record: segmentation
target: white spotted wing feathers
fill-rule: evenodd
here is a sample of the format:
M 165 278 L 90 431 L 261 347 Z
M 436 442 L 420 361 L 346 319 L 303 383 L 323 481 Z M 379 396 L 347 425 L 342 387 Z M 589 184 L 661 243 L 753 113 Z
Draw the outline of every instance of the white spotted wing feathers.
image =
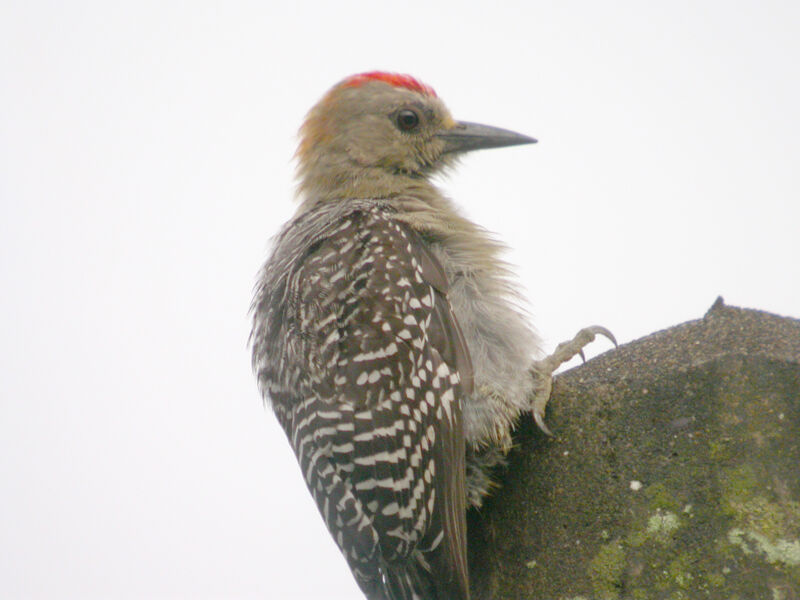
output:
M 416 233 L 392 219 L 391 209 L 367 202 L 337 213 L 324 208 L 302 215 L 284 231 L 262 275 L 254 305 L 255 319 L 253 334 L 254 363 L 262 390 L 267 393 L 296 453 L 307 484 L 330 531 L 348 561 L 364 593 L 371 599 L 403 600 L 468 599 L 462 402 L 472 383 L 469 356 L 446 297 L 446 280 L 436 260 L 425 250 Z

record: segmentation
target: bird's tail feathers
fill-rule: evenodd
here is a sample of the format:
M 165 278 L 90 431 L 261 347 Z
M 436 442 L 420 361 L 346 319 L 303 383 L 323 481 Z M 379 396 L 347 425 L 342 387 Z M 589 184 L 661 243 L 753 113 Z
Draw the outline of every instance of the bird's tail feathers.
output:
M 400 566 L 389 565 L 383 573 L 384 577 L 384 585 L 387 595 L 387 600 L 436 600 L 440 597 L 431 579 L 431 574 L 424 563 L 414 561 L 410 561 Z

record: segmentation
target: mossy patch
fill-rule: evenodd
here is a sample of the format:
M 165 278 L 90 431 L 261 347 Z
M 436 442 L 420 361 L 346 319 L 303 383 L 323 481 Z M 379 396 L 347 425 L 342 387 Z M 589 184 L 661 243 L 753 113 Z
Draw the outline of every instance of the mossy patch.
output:
M 671 584 L 681 589 L 686 590 L 691 588 L 694 577 L 692 573 L 692 559 L 688 553 L 683 553 L 670 563 L 667 570 Z
M 621 543 L 613 542 L 602 546 L 590 563 L 588 573 L 597 597 L 603 600 L 614 600 L 619 598 L 623 585 L 622 578 L 626 567 L 625 551 Z
M 740 512 L 737 507 L 748 501 L 753 496 L 759 491 L 759 479 L 752 465 L 744 464 L 724 469 L 720 472 L 719 481 L 722 493 L 722 508 L 729 514 L 736 517 Z

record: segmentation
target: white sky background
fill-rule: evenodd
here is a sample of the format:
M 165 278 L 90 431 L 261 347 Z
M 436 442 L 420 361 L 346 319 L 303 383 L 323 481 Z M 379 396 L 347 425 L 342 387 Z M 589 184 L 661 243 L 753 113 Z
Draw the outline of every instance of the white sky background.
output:
M 378 68 L 411 73 L 435 87 L 457 118 L 505 127 L 540 138 L 539 145 L 474 153 L 441 185 L 474 218 L 509 243 L 547 351 L 588 324 L 605 324 L 624 342 L 702 315 L 720 293 L 729 303 L 800 317 L 800 66 L 800 4 L 792 1 L 678 1 L 665 3 L 621 2 L 416 3 L 298 2 L 283 10 L 262 2 L 4 2 L 0 8 L 0 596 L 4 598 L 361 598 L 309 497 L 285 437 L 258 397 L 246 347 L 250 293 L 270 237 L 292 213 L 294 132 L 308 109 L 330 86 L 351 73 Z M 609 348 L 602 340 L 590 348 L 590 356 Z

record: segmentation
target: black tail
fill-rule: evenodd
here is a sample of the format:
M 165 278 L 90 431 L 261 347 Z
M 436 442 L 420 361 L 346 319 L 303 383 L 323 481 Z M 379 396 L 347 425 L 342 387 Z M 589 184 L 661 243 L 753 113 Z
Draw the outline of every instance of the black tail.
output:
M 436 551 L 423 556 L 420 552 L 413 558 L 400 564 L 384 564 L 381 569 L 381 579 L 368 582 L 359 582 L 368 600 L 469 600 L 469 591 L 465 587 L 465 582 L 462 578 L 446 576 L 447 570 L 437 569 L 435 564 L 428 565 L 425 559 L 432 559 L 433 564 L 437 560 Z
M 431 580 L 431 573 L 426 570 L 418 562 L 398 568 L 391 567 L 387 568 L 384 579 L 385 588 L 387 592 L 387 599 L 392 600 L 439 600 L 441 597 L 437 592 Z

